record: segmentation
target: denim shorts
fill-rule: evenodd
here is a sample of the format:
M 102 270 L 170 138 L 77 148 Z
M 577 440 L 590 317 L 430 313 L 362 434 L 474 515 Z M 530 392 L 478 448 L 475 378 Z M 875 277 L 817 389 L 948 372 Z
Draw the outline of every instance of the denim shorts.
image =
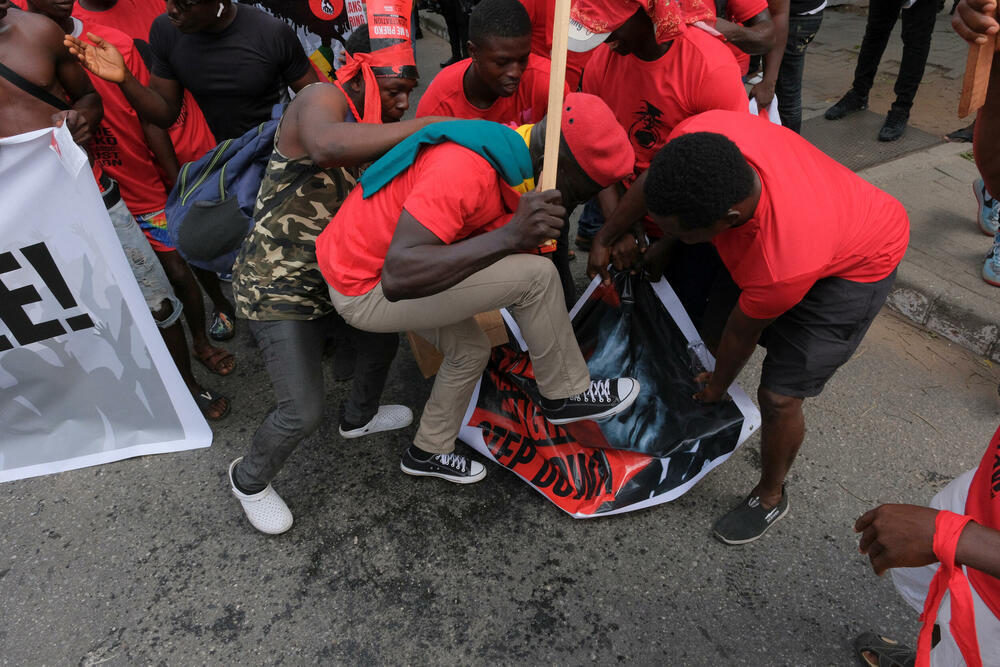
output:
M 144 234 L 118 193 L 118 188 L 116 183 L 102 194 L 113 226 L 129 264 L 149 309 L 156 312 L 166 300 L 172 308 L 170 315 L 162 321 L 154 319 L 160 328 L 166 328 L 177 322 L 182 313 L 182 304 L 175 295 L 163 268 Z

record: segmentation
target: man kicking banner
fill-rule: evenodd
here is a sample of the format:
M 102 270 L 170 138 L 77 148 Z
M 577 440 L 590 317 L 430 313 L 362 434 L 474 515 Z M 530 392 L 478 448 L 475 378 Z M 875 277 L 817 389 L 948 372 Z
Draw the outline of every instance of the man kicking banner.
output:
M 86 159 L 64 125 L 0 139 L 0 280 L 0 482 L 83 467 L 140 455 L 207 447 L 213 437 L 167 352 L 109 220 Z

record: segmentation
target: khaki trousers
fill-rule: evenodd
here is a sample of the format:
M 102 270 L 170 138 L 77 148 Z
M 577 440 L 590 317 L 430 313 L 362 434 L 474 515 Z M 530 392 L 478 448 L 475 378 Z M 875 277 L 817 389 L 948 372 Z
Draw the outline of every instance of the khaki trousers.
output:
M 361 330 L 381 333 L 414 330 L 436 346 L 444 357 L 422 416 L 414 442 L 422 450 L 435 453 L 448 453 L 452 451 L 473 392 L 490 356 L 490 343 L 474 319 L 475 314 L 506 307 L 520 328 L 532 361 L 537 384 L 542 395 L 551 399 L 565 398 L 585 391 L 589 386 L 589 373 L 575 338 L 567 313 L 558 272 L 550 260 L 536 255 L 516 254 L 504 258 L 441 293 L 426 297 L 390 302 L 385 297 L 380 283 L 363 296 L 345 296 L 330 288 L 331 299 L 337 310 L 348 323 Z

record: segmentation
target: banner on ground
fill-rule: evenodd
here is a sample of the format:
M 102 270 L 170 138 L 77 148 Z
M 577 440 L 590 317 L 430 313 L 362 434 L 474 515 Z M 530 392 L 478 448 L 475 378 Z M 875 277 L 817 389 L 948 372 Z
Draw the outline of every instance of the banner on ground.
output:
M 652 506 L 678 498 L 712 469 L 725 461 L 760 426 L 760 414 L 747 395 L 735 384 L 730 389 L 731 400 L 709 406 L 692 399 L 699 388 L 693 378 L 703 369 L 714 369 L 714 361 L 669 284 L 664 279 L 654 284 L 625 273 L 618 273 L 610 286 L 602 286 L 597 277 L 571 312 L 576 337 L 593 377 L 633 376 L 639 380 L 642 392 L 630 410 L 603 422 L 586 421 L 560 426 L 549 423 L 536 408 L 538 396 L 530 361 L 515 321 L 504 311 L 504 315 L 518 343 L 496 348 L 472 399 L 460 437 L 477 451 L 512 471 L 563 510 L 577 518 L 605 516 Z
M 135 280 L 110 221 L 85 156 L 64 126 L 0 139 L 0 313 L 0 482 L 73 469 L 135 456 L 210 446 L 212 435 L 172 361 Z

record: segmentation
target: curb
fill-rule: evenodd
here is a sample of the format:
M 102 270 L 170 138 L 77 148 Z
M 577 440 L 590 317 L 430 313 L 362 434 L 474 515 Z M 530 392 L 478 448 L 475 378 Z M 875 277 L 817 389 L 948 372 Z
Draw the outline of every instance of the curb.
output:
M 921 269 L 906 264 L 905 258 L 899 268 L 896 283 L 887 300 L 887 304 L 891 309 L 924 328 L 992 361 L 1000 363 L 1000 326 L 975 310 L 959 303 L 944 290 L 938 292 L 929 286 L 926 277 L 920 275 Z

